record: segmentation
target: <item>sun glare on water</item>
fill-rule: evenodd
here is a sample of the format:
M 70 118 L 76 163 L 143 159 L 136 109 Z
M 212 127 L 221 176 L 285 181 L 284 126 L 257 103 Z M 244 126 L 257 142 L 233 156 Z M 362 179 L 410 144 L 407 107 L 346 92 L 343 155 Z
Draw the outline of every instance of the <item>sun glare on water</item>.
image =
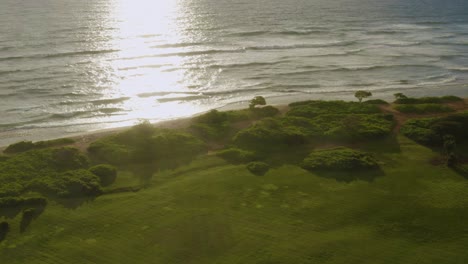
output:
M 166 101 L 162 102 L 157 99 L 171 97 L 188 92 L 195 92 L 188 90 L 186 76 L 188 75 L 182 67 L 187 58 L 177 55 L 188 50 L 178 44 L 191 40 L 185 34 L 179 14 L 183 5 L 182 1 L 163 0 L 161 1 L 141 0 L 134 1 L 118 0 L 112 3 L 110 23 L 115 30 L 111 42 L 111 48 L 118 51 L 114 57 L 109 60 L 110 67 L 118 77 L 115 81 L 113 87 L 109 90 L 108 97 L 130 97 L 128 101 L 124 102 L 124 107 L 128 110 L 125 115 L 126 120 L 144 119 L 159 120 L 187 116 L 205 110 L 195 103 L 176 101 Z M 116 120 L 123 117 L 115 116 Z

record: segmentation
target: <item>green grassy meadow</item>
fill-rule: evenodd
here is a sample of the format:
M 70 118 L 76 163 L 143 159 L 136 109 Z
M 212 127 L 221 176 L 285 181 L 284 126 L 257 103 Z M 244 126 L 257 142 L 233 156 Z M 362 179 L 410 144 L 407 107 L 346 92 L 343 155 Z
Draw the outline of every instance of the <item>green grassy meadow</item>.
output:
M 304 170 L 298 160 L 305 158 L 308 152 L 292 158 L 289 152 L 283 152 L 285 163 L 279 154 L 259 158 L 272 166 L 264 176 L 253 175 L 243 163 L 230 163 L 211 152 L 196 157 L 190 162 L 179 166 L 154 170 L 151 179 L 141 188 L 141 178 L 128 166 L 119 167 L 117 179 L 111 186 L 103 188 L 104 194 L 73 207 L 67 207 L 52 199 L 43 213 L 29 225 L 25 232 L 20 233 L 20 215 L 8 220 L 11 230 L 0 244 L 0 263 L 44 263 L 160 263 L 164 264 L 215 263 L 223 264 L 234 263 L 276 264 L 355 263 L 377 264 L 382 263 L 454 263 L 464 264 L 468 262 L 468 180 L 467 175 L 444 165 L 435 165 L 429 162 L 441 156 L 440 150 L 423 146 L 398 133 L 384 138 L 362 141 L 358 144 L 343 143 L 357 150 L 369 153 L 378 160 L 379 170 L 312 171 Z M 108 191 L 131 186 L 140 187 L 130 191 L 112 193 Z M 318 147 L 316 142 L 309 142 L 301 147 L 310 150 Z

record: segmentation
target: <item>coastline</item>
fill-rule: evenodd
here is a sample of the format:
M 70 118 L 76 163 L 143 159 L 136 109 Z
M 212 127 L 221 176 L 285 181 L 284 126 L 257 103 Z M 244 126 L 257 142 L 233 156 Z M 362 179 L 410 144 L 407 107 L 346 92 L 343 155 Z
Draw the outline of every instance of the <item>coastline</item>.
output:
M 61 138 L 71 138 L 76 140 L 74 146 L 83 150 L 86 145 L 93 141 L 105 136 L 122 131 L 129 128 L 138 123 L 136 120 L 133 124 L 116 127 L 100 129 L 94 129 L 88 125 L 83 125 L 85 131 L 73 132 L 68 132 L 62 128 L 45 128 L 31 129 L 27 131 L 9 131 L 0 133 L 0 153 L 9 145 L 23 140 L 28 141 L 34 141 L 51 140 Z M 349 92 L 309 93 L 299 93 L 270 97 L 266 97 L 267 104 L 284 109 L 289 103 L 307 100 L 332 100 L 355 101 L 354 90 Z M 418 87 L 401 92 L 411 97 L 436 96 L 453 95 L 468 99 L 468 84 L 454 86 L 441 92 L 441 89 L 436 87 L 426 88 Z M 180 129 L 188 127 L 192 118 L 207 112 L 205 111 L 188 116 L 152 122 L 155 127 L 174 129 Z M 387 90 L 373 91 L 373 96 L 369 99 L 382 99 L 390 102 L 394 99 L 393 95 L 396 91 L 392 89 Z M 248 101 L 237 101 L 214 109 L 221 111 L 236 110 L 242 109 L 248 107 Z M 3 143 L 1 138 L 5 138 L 4 141 L 9 143 Z M 6 140 L 10 138 L 15 140 Z

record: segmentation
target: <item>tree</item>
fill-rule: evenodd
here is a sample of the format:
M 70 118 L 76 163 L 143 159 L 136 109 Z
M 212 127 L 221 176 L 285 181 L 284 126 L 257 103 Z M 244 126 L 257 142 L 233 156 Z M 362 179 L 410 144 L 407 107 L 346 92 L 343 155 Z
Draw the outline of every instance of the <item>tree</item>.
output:
M 368 91 L 367 91 L 360 90 L 355 92 L 355 97 L 360 101 L 358 102 L 362 102 L 362 99 L 365 98 L 372 96 L 372 93 Z
M 455 165 L 457 161 L 457 156 L 455 152 L 456 148 L 456 140 L 454 136 L 450 135 L 444 135 L 443 138 L 443 144 L 446 156 L 446 165 L 450 167 Z
M 266 105 L 266 101 L 264 97 L 260 96 L 255 96 L 251 101 L 250 99 L 249 108 L 254 110 L 255 106 L 260 105 Z
M 400 99 L 407 99 L 408 97 L 402 93 L 395 93 L 394 96 L 397 100 Z

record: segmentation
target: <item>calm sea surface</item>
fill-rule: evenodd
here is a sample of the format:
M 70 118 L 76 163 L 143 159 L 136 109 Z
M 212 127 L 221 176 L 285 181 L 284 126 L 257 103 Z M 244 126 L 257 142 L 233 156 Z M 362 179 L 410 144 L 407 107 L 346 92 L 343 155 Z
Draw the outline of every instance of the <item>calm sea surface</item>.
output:
M 359 89 L 372 90 L 374 94 L 400 92 L 423 95 L 427 92 L 468 96 L 468 1 L 464 0 L 239 0 L 161 0 L 155 1 L 129 0 L 0 0 L 0 146 L 23 139 L 50 138 L 99 129 L 131 125 L 143 118 L 154 121 L 186 116 L 220 106 L 250 99 L 256 94 L 271 98 L 293 96 L 301 98 L 313 98 L 317 96 L 347 94 Z

